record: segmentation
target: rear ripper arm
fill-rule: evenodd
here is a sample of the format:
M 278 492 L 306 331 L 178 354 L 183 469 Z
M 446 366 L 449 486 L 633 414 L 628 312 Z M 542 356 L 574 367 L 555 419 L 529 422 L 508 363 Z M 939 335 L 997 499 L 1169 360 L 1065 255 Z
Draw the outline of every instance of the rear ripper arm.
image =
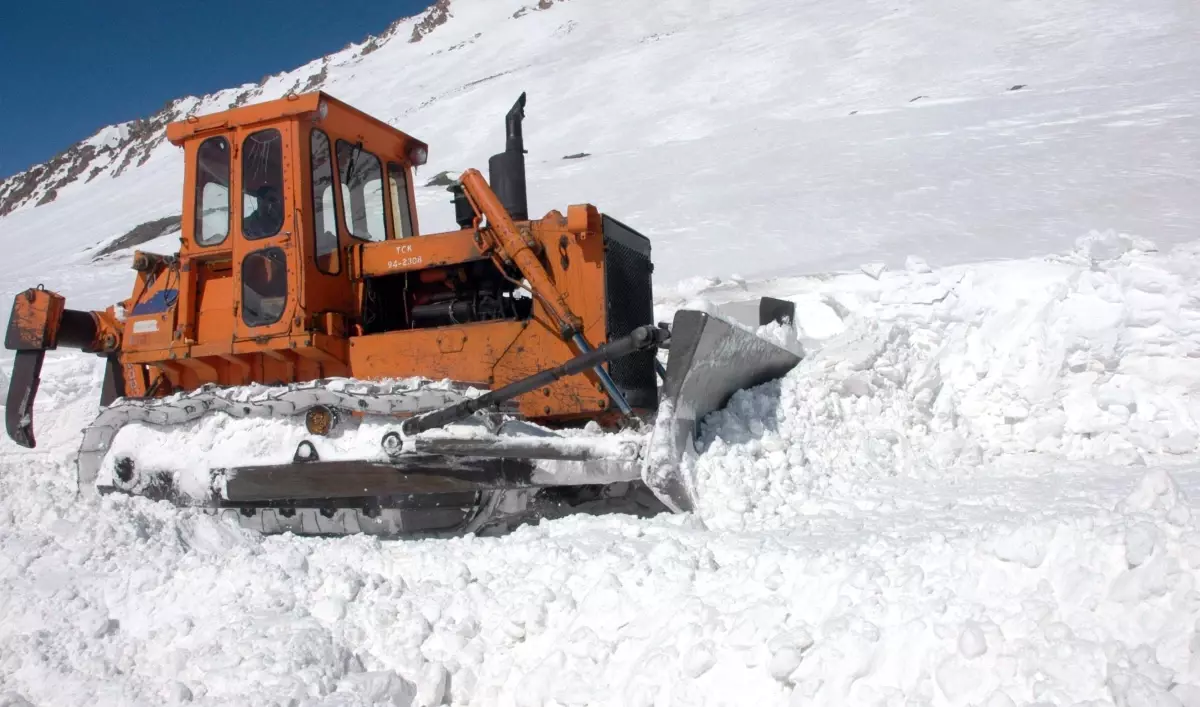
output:
M 119 395 L 121 377 L 116 355 L 121 346 L 122 328 L 111 310 L 103 312 L 88 312 L 66 309 L 64 297 L 39 286 L 18 294 L 15 298 L 5 340 L 5 347 L 16 352 L 12 376 L 6 402 L 5 418 L 7 434 L 19 445 L 30 448 L 36 447 L 32 426 L 33 403 L 40 381 L 40 374 L 46 351 L 64 347 L 108 356 L 108 364 L 101 404 L 106 405 Z

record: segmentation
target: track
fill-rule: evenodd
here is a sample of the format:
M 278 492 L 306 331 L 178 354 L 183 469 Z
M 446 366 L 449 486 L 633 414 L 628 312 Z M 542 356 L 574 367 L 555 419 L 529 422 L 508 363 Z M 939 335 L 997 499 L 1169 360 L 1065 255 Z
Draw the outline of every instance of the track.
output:
M 581 485 L 547 492 L 538 488 L 506 489 L 328 498 L 300 498 L 256 503 L 230 501 L 224 487 L 233 476 L 213 463 L 212 455 L 239 434 L 238 425 L 269 425 L 270 446 L 292 455 L 298 437 L 308 439 L 303 416 L 318 405 L 334 412 L 345 435 L 311 439 L 322 446 L 322 458 L 372 459 L 385 456 L 378 445 L 379 431 L 401 419 L 459 402 L 478 393 L 466 385 L 413 379 L 374 384 L 350 379 L 333 379 L 282 386 L 209 387 L 154 400 L 119 400 L 103 410 L 84 432 L 77 463 L 78 488 L 81 494 L 116 493 L 147 497 L 220 515 L 261 533 L 331 536 L 363 534 L 392 538 L 441 537 L 472 533 L 499 534 L 531 520 L 571 513 L 577 505 L 594 514 L 616 511 L 645 515 L 659 512 L 662 507 L 640 483 L 619 482 Z M 121 444 L 117 435 L 130 426 L 153 429 L 170 440 L 174 455 L 165 459 L 160 446 L 141 444 L 141 437 Z M 184 442 L 187 433 L 208 433 L 208 455 L 203 444 L 191 447 Z

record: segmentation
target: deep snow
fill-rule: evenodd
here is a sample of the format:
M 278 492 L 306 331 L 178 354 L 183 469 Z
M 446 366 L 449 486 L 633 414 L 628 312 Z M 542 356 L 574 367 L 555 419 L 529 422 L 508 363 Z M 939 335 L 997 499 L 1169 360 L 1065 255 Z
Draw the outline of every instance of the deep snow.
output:
M 929 269 L 914 260 L 908 270 L 776 282 L 801 304 L 799 326 L 810 356 L 784 380 L 739 395 L 706 425 L 699 469 L 702 506 L 695 515 L 650 518 L 576 516 L 521 529 L 504 538 L 398 543 L 255 536 L 211 517 L 133 499 L 73 504 L 73 470 L 62 450 L 6 456 L 0 494 L 4 650 L 0 662 L 4 682 L 38 704 L 147 703 L 408 704 L 413 695 L 465 704 L 1074 704 L 1166 704 L 1195 698 L 1200 540 L 1192 496 L 1200 491 L 1193 389 L 1200 365 L 1193 295 L 1200 255 L 1194 247 L 1156 253 L 1149 244 L 1111 234 L 1086 238 L 1062 257 Z M 86 398 L 49 411 L 72 420 L 91 404 Z M 707 293 L 718 301 L 731 292 L 719 285 Z
M 409 27 L 365 57 L 357 45 L 329 59 L 327 90 L 431 142 L 429 174 L 481 163 L 501 145 L 501 116 L 518 92 L 530 91 L 527 128 L 533 212 L 588 200 L 647 233 L 655 247 L 658 319 L 683 305 L 708 307 L 768 294 L 796 300 L 804 362 L 784 380 L 742 394 L 705 426 L 697 513 L 646 519 L 576 516 L 523 528 L 503 538 L 398 543 L 255 536 L 214 518 L 136 499 L 75 500 L 73 458 L 81 428 L 95 415 L 101 370 L 95 359 L 61 352 L 48 357 L 36 413 L 38 451 L 0 441 L 0 705 L 115 704 L 722 704 L 1137 705 L 1200 704 L 1199 526 L 1200 210 L 1196 207 L 1198 18 L 1192 2 L 819 3 L 770 0 L 568 1 L 512 19 L 518 0 L 453 0 L 451 20 L 415 45 L 404 42 Z M 39 281 L 67 295 L 71 307 L 103 306 L 128 292 L 127 259 L 91 260 L 86 250 L 142 222 L 177 212 L 180 157 L 167 145 L 136 170 L 64 188 L 56 202 L 0 218 L 2 298 Z M 422 230 L 449 227 L 453 219 L 442 189 L 420 189 Z M 267 81 L 261 97 L 278 95 L 316 64 Z M 241 88 L 200 100 L 202 111 L 225 106 Z

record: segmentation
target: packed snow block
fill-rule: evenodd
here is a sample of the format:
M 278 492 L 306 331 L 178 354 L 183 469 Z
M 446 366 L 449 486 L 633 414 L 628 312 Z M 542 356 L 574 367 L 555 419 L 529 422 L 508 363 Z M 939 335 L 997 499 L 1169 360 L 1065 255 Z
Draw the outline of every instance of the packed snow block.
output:
M 799 363 L 800 356 L 768 341 L 748 330 L 708 313 L 694 310 L 679 310 L 674 317 L 668 365 L 657 416 L 642 477 L 665 504 L 677 512 L 687 512 L 695 507 L 694 481 L 691 477 L 697 451 L 695 446 L 699 423 L 709 414 L 722 408 L 737 391 L 754 387 L 781 377 Z
M 1116 512 L 1130 515 L 1143 514 L 1156 519 L 1164 520 L 1171 525 L 1184 526 L 1192 519 L 1188 499 L 1169 472 L 1161 468 L 1155 468 L 1146 473 L 1132 492 L 1116 506 Z
M 392 707 L 411 707 L 417 698 L 417 688 L 413 683 L 390 670 L 347 675 L 339 681 L 336 694 L 340 693 L 345 696 L 354 696 L 368 704 Z

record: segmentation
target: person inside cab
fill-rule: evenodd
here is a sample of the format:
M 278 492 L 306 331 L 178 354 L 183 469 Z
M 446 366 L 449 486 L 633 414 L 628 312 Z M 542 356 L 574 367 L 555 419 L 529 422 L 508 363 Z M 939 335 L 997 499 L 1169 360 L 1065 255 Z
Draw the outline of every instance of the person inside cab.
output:
M 243 218 L 243 232 L 246 237 L 252 239 L 263 238 L 277 234 L 283 226 L 283 214 L 282 197 L 278 188 L 270 184 L 264 184 L 253 191 L 254 210 L 251 214 Z

